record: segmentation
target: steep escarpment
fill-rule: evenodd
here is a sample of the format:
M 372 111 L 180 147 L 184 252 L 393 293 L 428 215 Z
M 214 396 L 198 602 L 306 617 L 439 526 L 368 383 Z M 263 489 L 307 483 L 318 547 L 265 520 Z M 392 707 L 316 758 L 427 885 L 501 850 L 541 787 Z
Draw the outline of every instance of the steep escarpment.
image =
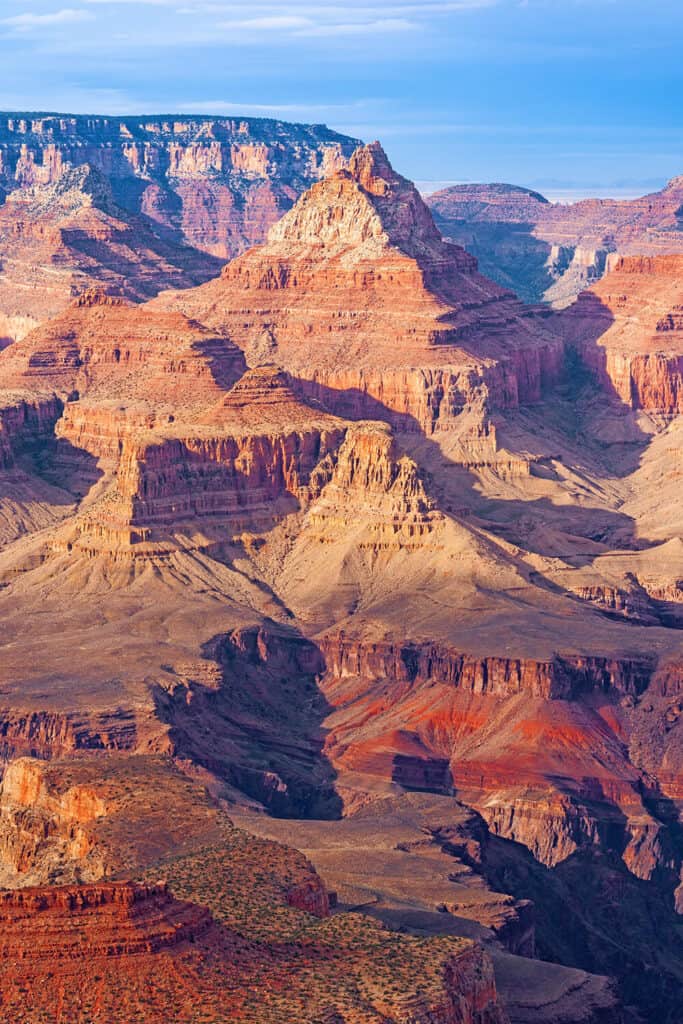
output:
M 582 362 L 614 397 L 633 409 L 672 416 L 683 412 L 683 291 L 682 284 L 683 256 L 636 257 L 615 259 L 611 272 L 588 291 L 579 296 L 578 301 L 561 315 L 563 329 Z
M 34 961 L 58 959 L 87 955 L 94 958 L 150 953 L 195 941 L 207 931 L 212 921 L 206 909 L 173 901 L 165 885 L 150 886 L 121 882 L 63 888 L 27 889 L 0 893 L 0 920 L 2 924 L 2 954 L 4 958 Z
M 259 362 L 266 339 L 269 357 L 300 381 L 300 389 L 340 415 L 387 419 L 396 426 L 428 431 L 451 426 L 467 404 L 508 408 L 539 399 L 541 387 L 562 375 L 562 344 L 540 314 L 522 307 L 513 297 L 477 273 L 476 264 L 461 248 L 443 243 L 429 213 L 413 186 L 393 170 L 379 144 L 357 150 L 346 169 L 313 186 L 271 232 L 268 243 L 229 263 L 219 280 L 199 289 L 157 300 L 159 307 L 180 309 L 201 321 L 226 331 L 252 362 Z
M 679 862 L 665 823 L 649 812 L 645 779 L 629 763 L 622 737 L 628 728 L 626 712 L 620 706 L 642 697 L 649 684 L 653 666 L 644 659 L 633 663 L 595 659 L 557 659 L 547 663 L 486 659 L 479 661 L 433 645 L 368 644 L 342 636 L 323 641 L 327 672 L 322 687 L 329 704 L 327 753 L 340 774 L 339 785 L 352 806 L 376 786 L 378 777 L 407 789 L 454 793 L 480 811 L 495 833 L 525 844 L 541 862 L 554 866 L 585 845 L 604 845 L 621 853 L 629 867 L 639 877 L 651 878 L 657 872 L 674 879 Z
M 96 1015 L 112 1023 L 138 1017 L 155 1024 L 172 1017 L 187 1024 L 196 1018 L 197 999 L 211 1020 L 225 1017 L 250 1024 L 275 1023 L 290 1013 L 311 1024 L 330 1012 L 348 1021 L 364 1017 L 399 1022 L 409 1005 L 425 1020 L 505 1024 L 507 1017 L 499 1005 L 490 958 L 470 941 L 454 938 L 421 941 L 395 934 L 358 915 L 331 918 L 327 891 L 310 863 L 295 850 L 237 831 L 195 787 L 161 760 L 138 759 L 136 776 L 121 759 L 109 763 L 110 776 L 95 792 L 80 785 L 62 789 L 52 809 L 65 830 L 71 819 L 98 829 L 106 838 L 133 839 L 143 876 L 138 881 L 101 879 L 79 884 L 27 886 L 0 894 L 3 1008 L 33 1023 L 66 1012 L 73 1021 Z M 43 767 L 36 762 L 19 764 L 8 787 L 15 800 L 30 800 L 32 788 L 59 785 L 60 771 L 97 779 L 97 763 L 92 761 Z M 166 820 L 185 815 L 183 847 L 149 845 L 148 832 L 157 833 L 160 796 Z M 138 819 L 121 814 L 121 802 L 137 801 Z M 48 808 L 38 792 L 36 814 Z M 34 870 L 47 867 L 34 855 Z M 44 845 L 55 838 L 45 830 Z
M 141 213 L 160 228 L 178 235 L 186 244 L 225 259 L 264 239 L 265 233 L 308 185 L 344 164 L 357 142 L 321 126 L 299 125 L 264 119 L 205 117 L 174 118 L 134 117 L 87 117 L 70 115 L 9 113 L 0 118 L 0 142 L 2 146 L 0 181 L 7 190 L 56 184 L 67 167 L 89 165 L 109 181 L 117 202 L 132 213 Z
M 528 302 L 544 300 L 559 306 L 565 306 L 609 271 L 619 256 L 656 256 L 683 252 L 680 211 L 683 200 L 683 178 L 677 177 L 660 191 L 634 200 L 590 199 L 574 203 L 551 203 L 538 193 L 516 186 L 496 184 L 452 186 L 429 197 L 427 201 L 444 236 L 462 245 L 479 260 L 484 272 L 502 285 L 511 288 Z
M 47 395 L 40 397 L 5 391 L 0 391 L 0 470 L 8 470 L 15 466 L 18 458 L 28 449 L 33 449 L 47 442 L 53 433 L 55 425 L 62 412 L 62 403 L 56 395 Z
M 115 408 L 116 401 L 146 403 L 148 410 L 163 409 L 166 415 L 178 415 L 181 409 L 218 401 L 224 389 L 236 381 L 244 371 L 244 361 L 238 349 L 224 338 L 181 316 L 140 311 L 124 298 L 110 296 L 98 289 L 91 289 L 73 301 L 65 311 L 5 351 L 3 363 L 3 384 L 28 390 L 53 392 L 72 401 L 94 396 Z
M 546 662 L 521 659 L 488 658 L 478 659 L 437 644 L 406 643 L 397 645 L 389 642 L 364 643 L 356 638 L 342 636 L 328 636 L 322 643 L 330 674 L 339 676 L 361 675 L 369 679 L 385 677 L 396 683 L 423 683 L 429 680 L 449 685 L 473 694 L 507 697 L 522 693 L 548 700 L 570 700 L 595 691 L 623 696 L 638 696 L 646 689 L 652 673 L 653 663 L 644 657 L 633 661 L 572 656 L 562 658 L 558 656 Z
M 31 327 L 62 310 L 75 296 L 94 286 L 140 301 L 152 297 L 164 288 L 192 286 L 213 276 L 219 263 L 204 253 L 159 237 L 144 218 L 124 210 L 115 202 L 109 180 L 87 165 L 73 168 L 68 166 L 49 183 L 14 188 L 0 207 L 0 254 L 4 265 L 0 285 L 0 333 L 9 340 L 24 337 Z
M 271 121 L 195 118 L 187 120 L 133 119 L 11 114 L 0 117 L 0 255 L 4 267 L 0 287 L 0 345 L 24 336 L 35 325 L 60 312 L 72 298 L 93 285 L 123 294 L 136 301 L 147 299 L 166 289 L 186 288 L 208 280 L 218 273 L 222 262 L 265 238 L 268 230 L 310 184 L 344 164 L 356 143 L 327 129 Z
M 680 578 L 680 418 L 663 403 L 625 403 L 590 366 L 589 323 L 527 307 L 479 274 L 471 255 L 442 241 L 416 191 L 373 144 L 306 193 L 272 231 L 269 242 L 235 259 L 212 284 L 138 305 L 98 288 L 85 291 L 61 313 L 0 353 L 4 438 L 0 490 L 0 741 L 7 774 L 0 802 L 0 853 L 9 885 L 96 882 L 108 876 L 166 878 L 175 897 L 210 907 L 216 924 L 250 942 L 249 957 L 233 946 L 225 967 L 219 938 L 201 955 L 220 960 L 222 993 L 230 986 L 233 1020 L 356 1020 L 495 1021 L 499 1014 L 485 955 L 449 942 L 454 922 L 504 956 L 529 958 L 535 943 L 531 898 L 540 902 L 544 954 L 565 965 L 554 974 L 541 964 L 519 970 L 533 990 L 528 1019 L 571 1021 L 574 985 L 585 1020 L 613 1020 L 619 1009 L 609 982 L 585 974 L 613 974 L 630 1002 L 644 1009 L 653 991 L 663 1020 L 679 996 L 677 969 L 652 933 L 670 928 L 680 876 Z M 410 879 L 443 868 L 429 895 L 435 918 L 395 920 L 408 936 L 337 914 L 321 880 L 300 864 L 271 886 L 266 865 L 276 853 L 216 832 L 218 808 L 253 807 L 264 820 L 289 817 L 343 838 L 347 822 L 387 801 L 425 795 L 477 821 L 472 831 L 446 815 L 397 838 L 389 859 L 392 890 L 404 913 Z M 653 907 L 653 929 L 639 941 L 631 912 L 610 916 L 613 890 Z M 547 941 L 558 907 L 575 899 L 571 917 L 582 939 Z M 589 923 L 582 925 L 584 884 L 571 883 L 577 862 L 595 873 Z M 628 977 L 655 961 L 659 980 L 632 999 Z M 677 335 L 676 304 L 662 290 L 661 336 Z M 501 852 L 499 882 L 489 884 L 484 849 Z M 260 945 L 259 976 L 273 980 L 255 1003 L 254 944 Z M 187 776 L 207 786 L 211 797 L 182 789 Z M 628 969 L 614 951 L 628 928 Z M 135 986 L 164 1001 L 147 975 Z M 132 1020 L 140 1005 L 125 994 L 121 1005 Z M 595 346 L 608 325 L 593 321 Z M 514 1019 L 525 1020 L 518 989 Z

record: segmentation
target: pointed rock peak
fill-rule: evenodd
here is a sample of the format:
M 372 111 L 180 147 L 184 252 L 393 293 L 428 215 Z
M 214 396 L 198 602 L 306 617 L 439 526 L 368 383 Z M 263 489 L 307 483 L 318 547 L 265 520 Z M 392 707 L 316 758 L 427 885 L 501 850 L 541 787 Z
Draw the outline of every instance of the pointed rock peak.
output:
M 279 367 L 273 364 L 268 364 L 249 369 L 223 398 L 219 407 L 224 410 L 233 410 L 255 405 L 291 403 L 296 402 L 287 374 Z
M 416 258 L 443 249 L 444 244 L 430 213 L 412 182 L 395 172 L 379 141 L 358 148 L 351 157 L 348 167 L 314 185 L 269 232 L 269 243 L 303 246 L 324 246 L 330 253 L 344 249 L 350 259 L 355 249 L 359 257 L 378 256 L 386 246 L 395 247 Z
M 683 191 L 683 175 L 679 175 L 674 177 L 669 181 L 665 187 L 665 191 L 672 191 L 679 192 Z
M 380 142 L 376 141 L 355 150 L 349 162 L 348 173 L 368 192 L 377 196 L 385 196 L 392 186 L 405 185 L 410 187 L 410 183 L 395 172 Z

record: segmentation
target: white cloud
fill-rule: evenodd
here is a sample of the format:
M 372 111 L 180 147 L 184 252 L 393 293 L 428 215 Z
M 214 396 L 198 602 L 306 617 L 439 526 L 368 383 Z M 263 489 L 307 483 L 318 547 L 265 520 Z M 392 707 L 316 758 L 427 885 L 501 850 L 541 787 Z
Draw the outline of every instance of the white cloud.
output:
M 315 25 L 297 30 L 294 35 L 300 38 L 307 37 L 327 37 L 347 35 L 361 35 L 366 34 L 400 32 L 418 29 L 417 24 L 406 19 L 390 19 L 384 18 L 370 21 L 352 22 L 341 22 Z
M 266 15 L 253 18 L 220 22 L 218 26 L 222 30 L 248 33 L 279 32 L 298 38 L 327 37 L 349 35 L 361 35 L 371 33 L 388 33 L 418 28 L 417 24 L 406 19 L 390 18 L 380 18 L 348 21 L 348 10 L 344 21 L 326 17 L 316 20 L 314 18 L 300 15 Z
M 356 116 L 361 112 L 379 105 L 379 101 L 369 99 L 340 104 L 330 103 L 262 103 L 238 102 L 226 100 L 181 101 L 176 104 L 177 109 L 184 114 L 210 114 L 230 116 L 234 115 L 283 117 L 290 116 L 303 117 L 307 119 Z
M 83 9 L 66 8 L 57 11 L 45 13 L 26 12 L 2 19 L 0 23 L 18 31 L 30 31 L 44 27 L 72 24 L 93 19 L 93 14 Z
M 271 15 L 239 20 L 222 22 L 219 27 L 228 29 L 254 31 L 288 30 L 305 29 L 314 25 L 311 19 L 306 17 L 290 15 L 286 16 L 278 15 Z

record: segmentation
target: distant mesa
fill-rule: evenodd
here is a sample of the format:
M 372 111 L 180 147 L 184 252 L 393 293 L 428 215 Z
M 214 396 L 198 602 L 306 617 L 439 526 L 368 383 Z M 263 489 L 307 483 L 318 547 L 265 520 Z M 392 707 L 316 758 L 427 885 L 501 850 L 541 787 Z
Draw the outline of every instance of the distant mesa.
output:
M 455 185 L 428 196 L 427 201 L 443 234 L 464 246 L 478 258 L 483 271 L 499 283 L 513 290 L 526 301 L 546 301 L 558 307 L 566 306 L 583 290 L 604 275 L 619 257 L 642 255 L 652 256 L 683 253 L 683 232 L 681 218 L 683 206 L 683 176 L 671 180 L 663 190 L 633 200 L 587 199 L 572 204 L 550 203 L 538 193 L 517 186 L 494 184 Z

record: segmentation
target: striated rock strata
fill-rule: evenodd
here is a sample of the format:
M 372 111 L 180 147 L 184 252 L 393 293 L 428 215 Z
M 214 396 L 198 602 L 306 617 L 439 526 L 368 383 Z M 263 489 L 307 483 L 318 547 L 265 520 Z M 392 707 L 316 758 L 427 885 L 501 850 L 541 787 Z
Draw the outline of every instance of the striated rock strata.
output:
M 610 272 L 589 290 L 581 294 L 576 303 L 564 312 L 560 319 L 567 338 L 583 364 L 614 397 L 632 409 L 673 416 L 683 412 L 683 256 L 634 257 L 616 259 Z
M 117 202 L 132 213 L 141 213 L 160 228 L 175 233 L 188 245 L 226 259 L 258 241 L 309 184 L 342 165 L 357 143 L 322 126 L 299 125 L 264 119 L 205 117 L 154 118 L 142 115 L 129 118 L 10 113 L 0 117 L 0 182 L 6 190 L 56 184 L 66 168 L 88 165 L 109 181 Z
M 269 966 L 240 959 L 233 1019 L 359 1019 L 471 1020 L 443 978 L 462 946 L 450 946 L 449 914 L 515 956 L 538 948 L 572 970 L 594 1018 L 616 1013 L 608 983 L 579 974 L 614 975 L 628 1004 L 670 1018 L 682 988 L 673 906 L 680 902 L 681 700 L 681 419 L 659 377 L 641 387 L 637 404 L 622 401 L 588 360 L 609 324 L 529 308 L 479 274 L 471 255 L 442 241 L 419 195 L 373 144 L 303 196 L 260 246 L 235 259 L 216 282 L 139 305 L 96 288 L 0 353 L 2 468 L 0 472 L 0 737 L 6 785 L 0 803 L 0 848 L 7 885 L 86 881 L 155 869 L 178 897 L 210 906 L 215 919 L 240 936 L 270 936 L 263 948 Z M 478 810 L 473 835 L 446 817 L 422 837 L 430 858 L 481 880 L 435 901 L 437 945 L 364 924 L 361 944 L 353 915 L 327 915 L 326 895 L 306 867 L 268 889 L 270 850 L 238 856 L 241 838 L 215 836 L 215 808 L 162 770 L 161 764 L 199 780 L 223 808 L 238 804 L 343 829 L 349 818 L 414 793 Z M 675 344 L 677 317 L 670 280 L 660 295 L 653 331 Z M 467 947 L 482 980 L 481 1017 L 498 1015 L 485 959 Z M 267 1006 L 248 1004 L 256 969 L 273 980 Z M 301 954 L 296 921 L 316 930 L 310 962 Z M 543 966 L 531 968 L 535 1009 L 544 1007 Z M 570 912 L 575 941 L 552 931 L 550 921 Z M 563 975 L 559 1020 L 571 1016 Z M 357 939 L 365 966 L 348 969 Z M 260 856 L 259 886 L 246 866 Z M 325 986 L 310 980 L 324 963 Z M 648 351 L 641 334 L 632 351 Z
M 552 203 L 536 192 L 516 186 L 501 184 L 480 184 L 452 186 L 428 197 L 427 201 L 444 236 L 464 246 L 478 258 L 484 272 L 504 286 L 509 287 L 527 301 L 545 300 L 560 306 L 566 305 L 610 270 L 620 256 L 656 256 L 683 252 L 681 209 L 683 202 L 683 177 L 676 177 L 662 190 L 633 200 L 589 199 L 574 203 Z
M 35 888 L 0 892 L 0 921 L 2 925 L 0 948 L 4 959 L 31 961 L 83 958 L 84 953 L 94 958 L 150 954 L 188 942 L 194 942 L 211 927 L 211 917 L 206 909 L 173 900 L 165 884 L 143 885 L 124 882 L 116 882 L 74 887 Z
M 278 363 L 299 380 L 300 390 L 340 415 L 355 418 L 386 418 L 397 427 L 431 432 L 454 425 L 467 404 L 509 408 L 539 399 L 542 387 L 562 375 L 562 343 L 538 312 L 527 309 L 477 272 L 476 262 L 458 247 L 443 242 L 428 211 L 413 186 L 394 171 L 378 143 L 357 150 L 347 168 L 311 188 L 271 231 L 268 242 L 228 264 L 219 280 L 181 295 L 166 295 L 156 301 L 161 308 L 174 308 L 228 333 L 250 362 L 262 362 L 265 343 L 269 359 Z

